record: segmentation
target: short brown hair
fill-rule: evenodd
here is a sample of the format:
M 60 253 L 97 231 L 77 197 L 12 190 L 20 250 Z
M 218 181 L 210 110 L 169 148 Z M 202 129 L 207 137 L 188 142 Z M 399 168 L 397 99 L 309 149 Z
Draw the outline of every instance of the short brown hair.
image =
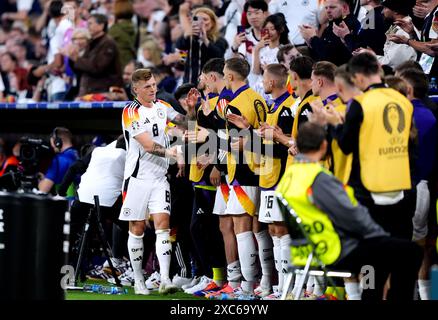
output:
M 136 69 L 132 75 L 131 80 L 132 83 L 136 83 L 143 80 L 146 81 L 150 80 L 152 77 L 152 73 L 150 69 L 143 68 L 141 69 Z
M 333 63 L 326 61 L 319 61 L 321 62 L 316 62 L 313 66 L 313 74 L 316 76 L 321 76 L 332 82 L 334 82 L 335 73 L 337 67 Z
M 245 80 L 248 76 L 250 72 L 250 66 L 246 59 L 240 58 L 231 58 L 225 61 L 225 66 L 230 70 L 236 73 L 240 76 L 242 80 Z
M 288 77 L 288 71 L 286 67 L 282 64 L 276 64 L 278 63 L 274 64 L 270 64 L 266 66 L 266 71 L 276 77 L 279 81 L 277 85 L 275 86 L 278 88 L 282 88 L 286 86 Z
M 400 73 L 400 77 L 408 83 L 413 87 L 413 94 L 415 98 L 419 99 L 423 99 L 427 97 L 429 89 L 429 81 L 427 75 L 421 70 L 412 68 L 410 69 L 405 69 Z
M 285 62 L 284 57 L 284 55 L 289 53 L 291 50 L 295 48 L 296 47 L 292 44 L 287 44 L 285 45 L 281 45 L 277 53 L 277 60 L 281 63 Z
M 391 88 L 399 92 L 405 96 L 407 96 L 408 92 L 408 86 L 406 81 L 400 77 L 390 75 L 392 76 L 386 76 L 384 79 L 385 83 Z
M 68 128 L 62 127 L 56 127 L 52 132 L 51 137 L 55 138 L 57 137 L 62 139 L 64 143 L 66 141 L 71 143 L 73 139 L 73 136 L 71 132 Z
M 116 0 L 114 3 L 114 15 L 116 19 L 116 20 L 125 19 L 127 20 L 131 19 L 134 13 L 132 2 L 129 0 Z
M 345 83 L 351 87 L 353 87 L 355 86 L 351 79 L 351 74 L 348 72 L 346 63 L 343 65 L 339 66 L 336 70 L 334 75 L 336 79 L 337 78 L 342 79 Z

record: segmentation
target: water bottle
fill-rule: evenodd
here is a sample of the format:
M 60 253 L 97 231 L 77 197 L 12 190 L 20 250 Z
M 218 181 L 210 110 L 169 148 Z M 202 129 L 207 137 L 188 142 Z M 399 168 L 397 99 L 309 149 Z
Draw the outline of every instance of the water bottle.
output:
M 88 284 L 83 286 L 83 291 L 86 292 L 101 293 L 103 289 L 103 287 L 102 285 L 94 284 Z
M 438 92 L 438 84 L 435 77 L 431 78 L 429 85 L 429 95 L 436 95 Z
M 83 290 L 84 292 L 88 292 L 104 294 L 127 294 L 128 292 L 127 288 L 122 288 L 114 286 L 103 286 L 101 285 L 93 284 L 91 285 L 84 285 Z
M 104 286 L 102 292 L 104 294 L 127 294 L 128 292 L 129 291 L 125 288 L 118 287 L 114 286 L 109 286 L 111 287 Z

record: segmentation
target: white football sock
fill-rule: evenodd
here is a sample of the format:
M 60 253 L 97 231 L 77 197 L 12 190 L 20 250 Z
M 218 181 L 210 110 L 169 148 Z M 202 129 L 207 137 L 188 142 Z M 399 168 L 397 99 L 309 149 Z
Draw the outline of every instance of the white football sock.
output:
M 257 241 L 258 242 L 259 256 L 262 273 L 262 278 L 260 282 L 260 286 L 265 289 L 271 289 L 271 282 L 272 272 L 274 267 L 273 260 L 273 246 L 271 238 L 267 230 L 264 230 L 254 234 Z
M 287 235 L 283 235 L 280 239 L 281 251 L 281 264 L 283 276 L 284 275 L 288 273 L 288 269 L 290 262 L 291 251 L 290 249 L 291 239 L 289 234 L 285 234 Z
M 276 269 L 278 274 L 278 292 L 282 292 L 283 285 L 284 279 L 284 274 L 282 273 L 281 262 L 281 245 L 280 238 L 276 236 L 272 236 L 273 242 L 273 250 L 275 266 Z
M 252 231 L 248 231 L 242 233 L 236 234 L 237 243 L 238 247 L 238 251 L 241 268 L 241 272 L 244 280 L 249 283 L 244 286 L 247 288 L 253 287 L 255 281 L 255 277 L 257 273 L 257 253 L 254 240 Z M 242 289 L 244 285 L 244 281 L 242 281 Z
M 233 289 L 237 288 L 240 284 L 240 283 L 242 276 L 241 271 L 240 262 L 241 261 L 237 260 L 227 265 L 227 279 L 228 283 Z
M 361 300 L 362 291 L 360 286 L 360 282 L 345 282 L 345 289 L 348 300 Z
M 419 278 L 418 283 L 418 284 L 420 299 L 423 300 L 430 300 L 431 281 L 429 280 L 420 280 Z
M 156 230 L 156 254 L 158 258 L 160 269 L 161 281 L 169 279 L 169 275 L 170 263 L 171 259 L 172 247 L 170 241 L 170 229 L 163 229 L 161 230 Z
M 129 235 L 127 244 L 131 265 L 134 273 L 134 277 L 135 281 L 144 281 L 143 270 L 142 271 L 143 251 L 144 247 L 143 242 L 143 238 L 144 234 L 137 236 L 130 232 L 129 231 Z

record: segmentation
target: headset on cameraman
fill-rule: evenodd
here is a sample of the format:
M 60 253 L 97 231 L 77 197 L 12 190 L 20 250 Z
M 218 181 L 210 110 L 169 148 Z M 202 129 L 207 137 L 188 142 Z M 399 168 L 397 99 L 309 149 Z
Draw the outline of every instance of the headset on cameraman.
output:
M 63 144 L 63 140 L 58 136 L 58 133 L 59 127 L 55 127 L 51 135 L 52 138 L 53 136 L 54 141 L 54 145 L 58 152 L 61 152 Z M 59 160 L 57 156 L 55 156 L 55 157 L 57 164 L 56 175 L 57 177 L 60 171 L 60 165 Z M 55 151 L 56 153 L 56 150 Z
M 57 133 L 59 129 L 59 127 L 55 127 L 51 135 L 52 136 L 54 140 L 54 144 L 55 148 L 59 150 L 59 152 L 61 151 L 63 144 L 63 140 L 59 137 Z

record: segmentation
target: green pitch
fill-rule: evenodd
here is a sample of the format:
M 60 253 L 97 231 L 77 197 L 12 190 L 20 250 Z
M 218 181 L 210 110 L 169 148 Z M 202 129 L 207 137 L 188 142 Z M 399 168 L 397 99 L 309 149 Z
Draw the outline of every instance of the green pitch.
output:
M 134 294 L 133 287 L 124 287 L 128 289 L 128 294 L 118 295 L 111 295 L 95 293 L 91 293 L 85 292 L 78 290 L 68 290 L 65 297 L 66 300 L 201 300 L 205 299 L 198 297 L 192 295 L 186 294 L 181 291 L 173 294 L 163 295 L 159 294 L 158 291 L 151 291 L 151 294 L 147 296 L 137 295 Z M 104 280 L 88 280 L 85 284 L 99 284 L 105 286 L 110 286 L 110 284 Z M 78 285 L 82 287 L 82 284 Z

